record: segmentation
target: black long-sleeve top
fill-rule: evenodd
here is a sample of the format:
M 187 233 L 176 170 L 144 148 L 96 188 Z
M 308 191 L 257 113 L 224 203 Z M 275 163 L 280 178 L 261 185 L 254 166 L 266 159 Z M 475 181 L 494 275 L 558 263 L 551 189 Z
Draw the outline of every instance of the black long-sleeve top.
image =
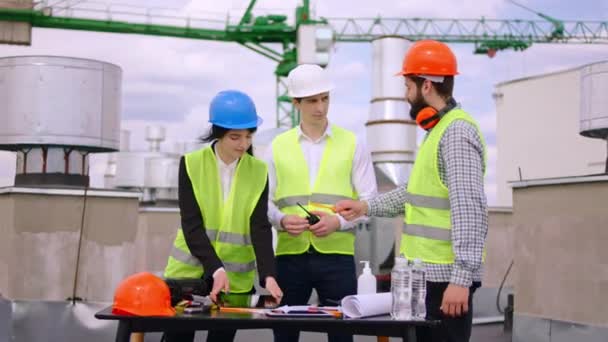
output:
M 180 159 L 179 173 L 178 198 L 181 217 L 181 225 L 187 245 L 191 254 L 201 262 L 205 271 L 205 277 L 211 277 L 217 269 L 224 266 L 215 251 L 206 233 L 201 211 L 195 197 L 191 181 L 187 173 L 184 156 Z M 256 262 L 261 286 L 265 288 L 265 279 L 269 276 L 275 277 L 276 269 L 272 243 L 272 236 L 271 225 L 268 220 L 267 214 L 268 206 L 268 179 L 250 219 L 250 234 L 256 258 Z

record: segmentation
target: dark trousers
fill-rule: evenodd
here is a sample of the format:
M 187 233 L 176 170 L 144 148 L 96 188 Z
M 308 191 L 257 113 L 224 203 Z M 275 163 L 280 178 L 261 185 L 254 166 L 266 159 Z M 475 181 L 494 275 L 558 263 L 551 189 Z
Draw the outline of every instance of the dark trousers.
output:
M 444 316 L 440 309 L 443 297 L 443 294 L 449 283 L 445 282 L 427 282 L 427 292 L 426 301 L 427 319 L 432 320 L 441 320 L 440 326 L 432 329 L 421 328 L 417 330 L 418 341 L 427 342 L 468 342 L 471 336 L 473 312 L 473 295 L 476 289 L 482 285 L 478 282 L 474 282 L 470 288 L 468 304 L 469 309 L 466 315 L 454 318 Z
M 231 342 L 234 340 L 236 333 L 236 329 L 225 329 L 220 330 L 211 330 L 207 331 L 207 342 Z M 195 331 L 187 331 L 185 332 L 165 332 L 163 338 L 162 342 L 193 342 L 195 337 Z M 211 289 L 213 285 L 213 278 L 207 277 L 209 280 L 208 288 Z M 250 293 L 252 294 L 255 293 L 255 288 L 253 288 Z
M 232 342 L 236 334 L 236 330 L 208 330 L 206 342 L 212 342 L 216 341 L 221 342 Z M 194 341 L 195 335 L 195 331 L 190 331 L 192 332 L 165 333 L 164 340 L 166 342 L 190 342 Z
M 299 255 L 286 255 L 277 257 L 277 269 L 278 283 L 284 294 L 281 305 L 306 305 L 314 288 L 317 293 L 322 306 L 339 306 L 342 298 L 348 295 L 356 294 L 356 271 L 353 256 L 333 254 L 321 254 L 313 250 Z M 285 329 L 274 329 L 274 342 L 296 342 L 299 338 L 299 332 Z M 327 339 L 331 342 L 353 342 L 353 335 L 343 335 L 329 334 Z

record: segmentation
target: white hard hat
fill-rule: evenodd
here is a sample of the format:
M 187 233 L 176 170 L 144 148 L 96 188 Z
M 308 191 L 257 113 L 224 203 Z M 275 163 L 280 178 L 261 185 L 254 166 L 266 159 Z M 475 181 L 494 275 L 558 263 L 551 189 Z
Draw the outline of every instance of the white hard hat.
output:
M 332 90 L 334 87 L 325 70 L 319 66 L 314 64 L 302 64 L 293 69 L 289 74 L 287 79 L 288 95 L 293 98 L 302 98 L 317 95 Z

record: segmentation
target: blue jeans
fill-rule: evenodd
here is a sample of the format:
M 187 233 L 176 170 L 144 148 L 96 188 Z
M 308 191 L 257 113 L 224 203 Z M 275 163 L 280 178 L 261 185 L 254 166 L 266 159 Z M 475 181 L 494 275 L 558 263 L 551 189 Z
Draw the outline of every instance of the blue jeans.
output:
M 357 283 L 354 257 L 349 255 L 323 254 L 313 251 L 297 255 L 285 255 L 277 257 L 277 280 L 284 294 L 281 305 L 306 305 L 314 288 L 319 296 L 320 305 L 329 306 L 337 306 L 344 296 L 356 294 Z M 296 342 L 299 338 L 299 331 L 293 331 L 281 329 L 274 329 L 275 342 Z M 346 335 L 328 334 L 328 342 L 353 342 L 353 335 Z

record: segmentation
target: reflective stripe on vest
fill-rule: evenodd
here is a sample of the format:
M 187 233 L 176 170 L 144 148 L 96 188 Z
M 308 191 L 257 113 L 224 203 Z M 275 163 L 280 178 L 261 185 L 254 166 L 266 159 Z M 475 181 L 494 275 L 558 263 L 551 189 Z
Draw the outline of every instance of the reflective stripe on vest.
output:
M 409 193 L 406 193 L 406 200 L 404 200 L 414 206 L 419 207 L 450 210 L 450 203 L 448 198 L 444 198 L 436 197 L 421 195 L 417 195 Z
M 286 207 L 297 206 L 299 203 L 303 205 L 310 202 L 324 204 L 329 204 L 333 205 L 339 201 L 347 199 L 352 199 L 352 197 L 342 196 L 338 195 L 322 194 L 314 193 L 309 196 L 304 195 L 284 197 L 274 202 L 280 210 Z
M 198 267 L 202 267 L 202 265 L 198 259 L 190 254 L 183 251 L 175 247 L 173 247 L 171 252 L 171 256 L 179 261 L 189 265 Z M 249 272 L 255 270 L 256 265 L 255 261 L 247 263 L 241 263 L 223 262 L 223 265 L 227 273 L 228 272 Z
M 404 254 L 408 259 L 420 259 L 427 263 L 444 264 L 450 264 L 454 262 L 454 257 L 451 236 L 451 215 L 448 190 L 441 180 L 437 164 L 439 148 L 439 144 L 444 133 L 451 123 L 457 120 L 464 120 L 474 126 L 483 140 L 481 132 L 473 119 L 466 113 L 460 109 L 454 109 L 446 114 L 425 138 L 420 148 L 408 182 L 407 191 L 407 197 L 405 205 L 405 221 L 400 252 Z M 486 157 L 485 142 L 484 147 L 484 167 L 485 169 Z
M 336 126 L 331 125 L 331 133 L 327 137 L 315 183 L 311 186 L 308 166 L 304 157 L 300 143 L 297 128 L 292 129 L 276 137 L 272 144 L 273 157 L 276 173 L 276 188 L 273 196 L 274 202 L 283 213 L 305 217 L 306 213 L 296 205 L 301 204 L 309 211 L 317 211 L 332 212 L 324 206 L 332 206 L 340 200 L 358 198 L 352 186 L 352 167 L 356 142 L 355 134 Z M 278 227 L 279 232 L 276 251 L 276 255 L 301 254 L 308 250 L 311 244 L 320 252 L 324 253 L 354 255 L 355 229 L 339 230 L 325 237 L 317 237 L 309 231 L 304 232 L 296 237 L 290 235 Z
M 447 241 L 451 241 L 451 230 L 438 228 L 427 226 L 411 224 L 406 224 L 403 229 L 403 234 L 407 234 L 413 236 L 426 238 L 430 239 Z
M 206 227 L 205 231 L 229 278 L 231 292 L 238 293 L 249 292 L 253 286 L 255 271 L 255 257 L 250 234 L 250 219 L 254 209 L 257 204 L 267 182 L 267 169 L 264 163 L 247 154 L 243 155 L 237 165 L 228 199 L 224 202 L 215 155 L 210 147 L 187 154 L 185 159 L 187 172 Z M 165 278 L 200 278 L 204 271 L 200 261 L 190 253 L 183 232 L 179 228 L 165 272 Z
M 206 233 L 210 241 L 215 242 L 221 242 L 244 246 L 253 244 L 251 242 L 250 235 L 235 234 L 230 232 L 222 231 L 221 232 L 216 229 L 212 229 L 206 226 Z

